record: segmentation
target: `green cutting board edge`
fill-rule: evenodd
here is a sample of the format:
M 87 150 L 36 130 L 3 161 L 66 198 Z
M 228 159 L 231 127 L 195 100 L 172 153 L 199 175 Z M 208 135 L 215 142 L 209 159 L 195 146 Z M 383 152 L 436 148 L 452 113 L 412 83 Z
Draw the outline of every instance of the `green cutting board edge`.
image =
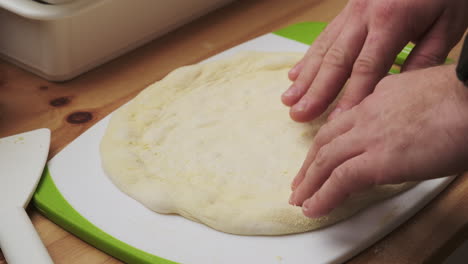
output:
M 33 203 L 40 212 L 55 223 L 97 248 L 121 260 L 126 263 L 145 264 L 155 263 L 162 264 L 177 263 L 172 261 L 150 254 L 129 245 L 111 236 L 95 226 L 85 218 L 78 213 L 64 198 L 56 186 L 47 167 L 46 167 L 43 173 L 42 178 L 33 197 Z M 326 26 L 326 23 L 318 22 L 306 22 L 291 25 L 274 32 L 274 34 L 309 45 L 310 45 Z M 412 49 L 407 47 L 397 57 L 396 63 L 402 64 Z M 393 73 L 398 70 L 392 69 Z

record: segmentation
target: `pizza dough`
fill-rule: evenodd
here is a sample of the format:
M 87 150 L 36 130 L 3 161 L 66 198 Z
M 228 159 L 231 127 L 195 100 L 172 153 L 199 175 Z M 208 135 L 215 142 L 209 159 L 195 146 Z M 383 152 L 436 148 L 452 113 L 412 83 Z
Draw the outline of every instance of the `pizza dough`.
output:
M 372 203 L 406 189 L 409 185 L 390 185 L 377 187 L 368 192 L 353 197 L 344 205 L 325 217 L 317 219 L 310 219 L 303 216 L 300 208 L 289 205 L 290 184 L 305 157 L 315 134 L 325 119 L 325 115 L 310 123 L 296 123 L 289 118 L 288 108 L 280 103 L 280 95 L 290 84 L 286 73 L 303 55 L 294 53 L 251 53 L 242 53 L 230 58 L 179 68 L 141 92 L 135 99 L 114 113 L 101 144 L 101 154 L 104 169 L 117 187 L 150 209 L 160 213 L 174 213 L 224 232 L 245 235 L 274 235 L 304 232 L 329 225 L 348 217 Z

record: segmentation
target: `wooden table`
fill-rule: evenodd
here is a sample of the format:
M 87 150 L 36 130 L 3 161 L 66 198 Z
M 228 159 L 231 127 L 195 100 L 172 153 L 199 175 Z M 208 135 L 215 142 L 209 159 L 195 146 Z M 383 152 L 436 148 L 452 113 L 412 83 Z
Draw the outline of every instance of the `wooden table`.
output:
M 294 23 L 305 21 L 331 21 L 345 4 L 346 0 L 304 0 L 286 1 L 282 0 L 256 1 L 238 1 L 197 20 L 128 54 L 68 82 L 58 83 L 49 82 L 10 64 L 0 60 L 0 137 L 30 130 L 41 127 L 49 127 L 52 131 L 50 158 L 88 128 L 133 97 L 148 85 L 160 79 L 173 69 L 183 65 L 195 63 L 226 49 L 255 37 Z M 439 263 L 447 256 L 464 240 L 468 237 L 468 174 L 464 174 L 453 182 L 444 192 L 407 222 L 380 241 L 349 261 L 354 264 L 367 263 Z M 35 226 L 56 263 L 85 263 L 89 264 L 121 262 L 90 246 L 45 218 L 32 208 L 29 212 Z M 460 43 L 452 52 L 451 57 L 458 58 Z M 6 263 L 0 253 L 0 264 Z

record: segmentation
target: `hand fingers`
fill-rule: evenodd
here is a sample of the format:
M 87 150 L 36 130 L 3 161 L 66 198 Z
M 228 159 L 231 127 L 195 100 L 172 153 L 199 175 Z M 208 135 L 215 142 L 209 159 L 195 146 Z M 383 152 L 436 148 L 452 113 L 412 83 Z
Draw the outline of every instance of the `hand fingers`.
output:
M 346 13 L 346 8 L 332 21 L 310 46 L 304 57 L 288 74 L 290 79 L 295 82 L 282 94 L 282 101 L 285 105 L 290 106 L 294 105 L 304 95 L 317 73 L 323 58 L 330 47 L 338 37 L 344 25 Z
M 371 31 L 367 37 L 362 50 L 354 63 L 350 80 L 345 90 L 339 100 L 334 110 L 329 117 L 330 121 L 339 114 L 350 109 L 354 106 L 358 104 L 373 91 L 378 82 L 386 75 L 393 62 L 396 55 L 406 43 L 405 38 L 398 36 L 398 32 L 375 31 Z
M 353 128 L 354 122 L 354 115 L 350 112 L 345 115 L 339 116 L 341 117 L 322 126 L 314 137 L 313 143 L 298 173 L 294 179 L 291 185 L 291 189 L 294 191 L 304 178 L 307 171 L 314 159 L 318 150 L 323 146 L 327 144 L 337 137 L 347 132 Z
M 442 16 L 442 17 L 438 19 L 434 25 L 417 44 L 406 60 L 402 68 L 402 71 L 409 71 L 437 65 L 444 63 L 446 57 L 453 46 L 455 45 L 456 41 L 450 40 L 449 33 L 453 29 L 449 22 L 450 20 Z M 458 36 L 457 40 L 462 36 Z
M 304 60 L 306 59 L 302 58 L 288 73 L 288 77 L 291 81 L 295 81 L 297 78 L 300 72 L 301 72 L 304 65 Z
M 334 169 L 331 175 L 317 192 L 310 198 L 305 201 L 302 205 L 303 213 L 308 217 L 314 218 L 323 216 L 329 213 L 335 208 L 342 204 L 351 194 L 359 192 L 375 184 L 374 183 L 373 177 L 376 173 L 374 169 L 376 165 L 371 162 L 371 157 L 366 153 L 364 153 L 347 160 Z
M 307 170 L 304 178 L 290 197 L 290 204 L 301 206 L 303 202 L 314 194 L 330 176 L 335 169 L 337 167 L 345 161 L 363 153 L 364 150 L 360 148 L 359 143 L 360 138 L 353 133 L 349 132 L 342 135 L 336 138 L 328 144 L 320 148 L 310 166 Z
M 354 19 L 349 23 L 353 22 L 356 26 L 351 27 L 345 31 L 343 31 L 333 45 L 328 51 L 323 60 L 318 73 L 315 79 L 310 86 L 306 94 L 300 100 L 300 101 L 291 108 L 290 113 L 291 118 L 297 121 L 302 122 L 312 120 L 325 111 L 328 106 L 335 98 L 345 83 L 350 74 L 353 64 L 361 49 L 366 38 L 367 32 L 366 27 L 359 26 L 359 20 Z M 301 77 L 299 76 L 297 83 Z

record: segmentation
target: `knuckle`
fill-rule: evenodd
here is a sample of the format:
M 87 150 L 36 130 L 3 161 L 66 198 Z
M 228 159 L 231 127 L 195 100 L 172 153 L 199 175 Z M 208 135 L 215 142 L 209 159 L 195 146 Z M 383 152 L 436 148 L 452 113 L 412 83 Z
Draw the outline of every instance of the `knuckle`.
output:
M 324 144 L 325 146 L 325 140 L 322 136 L 318 136 L 318 134 L 316 134 L 313 140 L 311 149 L 313 149 L 316 151 L 313 154 L 314 160 L 318 159 L 317 158 L 318 153 L 323 146 Z
M 337 167 L 332 173 L 333 178 L 339 182 L 339 183 L 343 183 L 348 176 L 349 178 L 349 176 L 352 171 L 351 167 L 346 165 L 344 165 Z
M 417 66 L 424 67 L 426 67 L 438 65 L 443 63 L 445 58 L 437 54 L 431 53 L 419 53 L 416 57 L 417 62 Z
M 314 138 L 314 143 L 315 147 L 319 148 L 325 144 L 327 143 L 325 139 L 326 139 L 326 132 L 325 132 L 327 129 L 327 124 L 324 124 L 318 131 Z
M 310 53 L 312 57 L 316 57 L 323 58 L 327 52 L 328 50 L 329 44 L 328 46 L 327 41 L 322 38 L 321 40 L 317 40 L 311 47 L 310 49 Z
M 317 167 L 323 166 L 326 162 L 328 158 L 328 153 L 327 148 L 326 146 L 322 146 L 318 151 L 315 157 L 314 162 Z
M 369 4 L 369 1 L 367 0 L 354 0 L 350 2 L 351 7 L 353 12 L 360 15 L 361 14 L 363 14 Z
M 335 68 L 345 69 L 348 67 L 349 63 L 345 50 L 335 46 L 330 48 L 326 55 L 325 55 L 323 63 L 324 65 L 328 65 Z
M 374 21 L 378 26 L 382 26 L 386 25 L 390 21 L 398 14 L 400 13 L 400 10 L 402 6 L 401 1 L 397 0 L 387 0 L 385 1 L 376 1 L 376 6 L 374 12 Z
M 353 73 L 365 75 L 375 74 L 379 72 L 380 72 L 380 68 L 375 58 L 370 56 L 364 55 L 358 57 L 353 66 Z
M 330 180 L 332 180 L 334 186 L 340 189 L 344 189 L 344 185 L 345 187 L 347 183 L 350 176 L 351 171 L 349 167 L 347 166 L 339 166 L 341 167 L 337 167 L 332 173 L 330 177 Z
M 368 175 L 362 175 L 357 173 L 358 170 L 357 165 L 350 165 L 353 163 L 348 163 L 350 164 L 343 165 L 335 169 L 332 173 L 331 177 L 334 181 L 335 186 L 336 186 L 342 190 L 347 192 L 347 194 L 361 191 L 367 187 L 374 184 L 374 179 L 368 177 Z
M 370 91 L 365 93 L 351 92 L 347 91 L 349 92 L 345 92 L 341 98 L 338 104 L 342 107 L 349 109 L 357 105 L 369 94 L 370 94 Z

